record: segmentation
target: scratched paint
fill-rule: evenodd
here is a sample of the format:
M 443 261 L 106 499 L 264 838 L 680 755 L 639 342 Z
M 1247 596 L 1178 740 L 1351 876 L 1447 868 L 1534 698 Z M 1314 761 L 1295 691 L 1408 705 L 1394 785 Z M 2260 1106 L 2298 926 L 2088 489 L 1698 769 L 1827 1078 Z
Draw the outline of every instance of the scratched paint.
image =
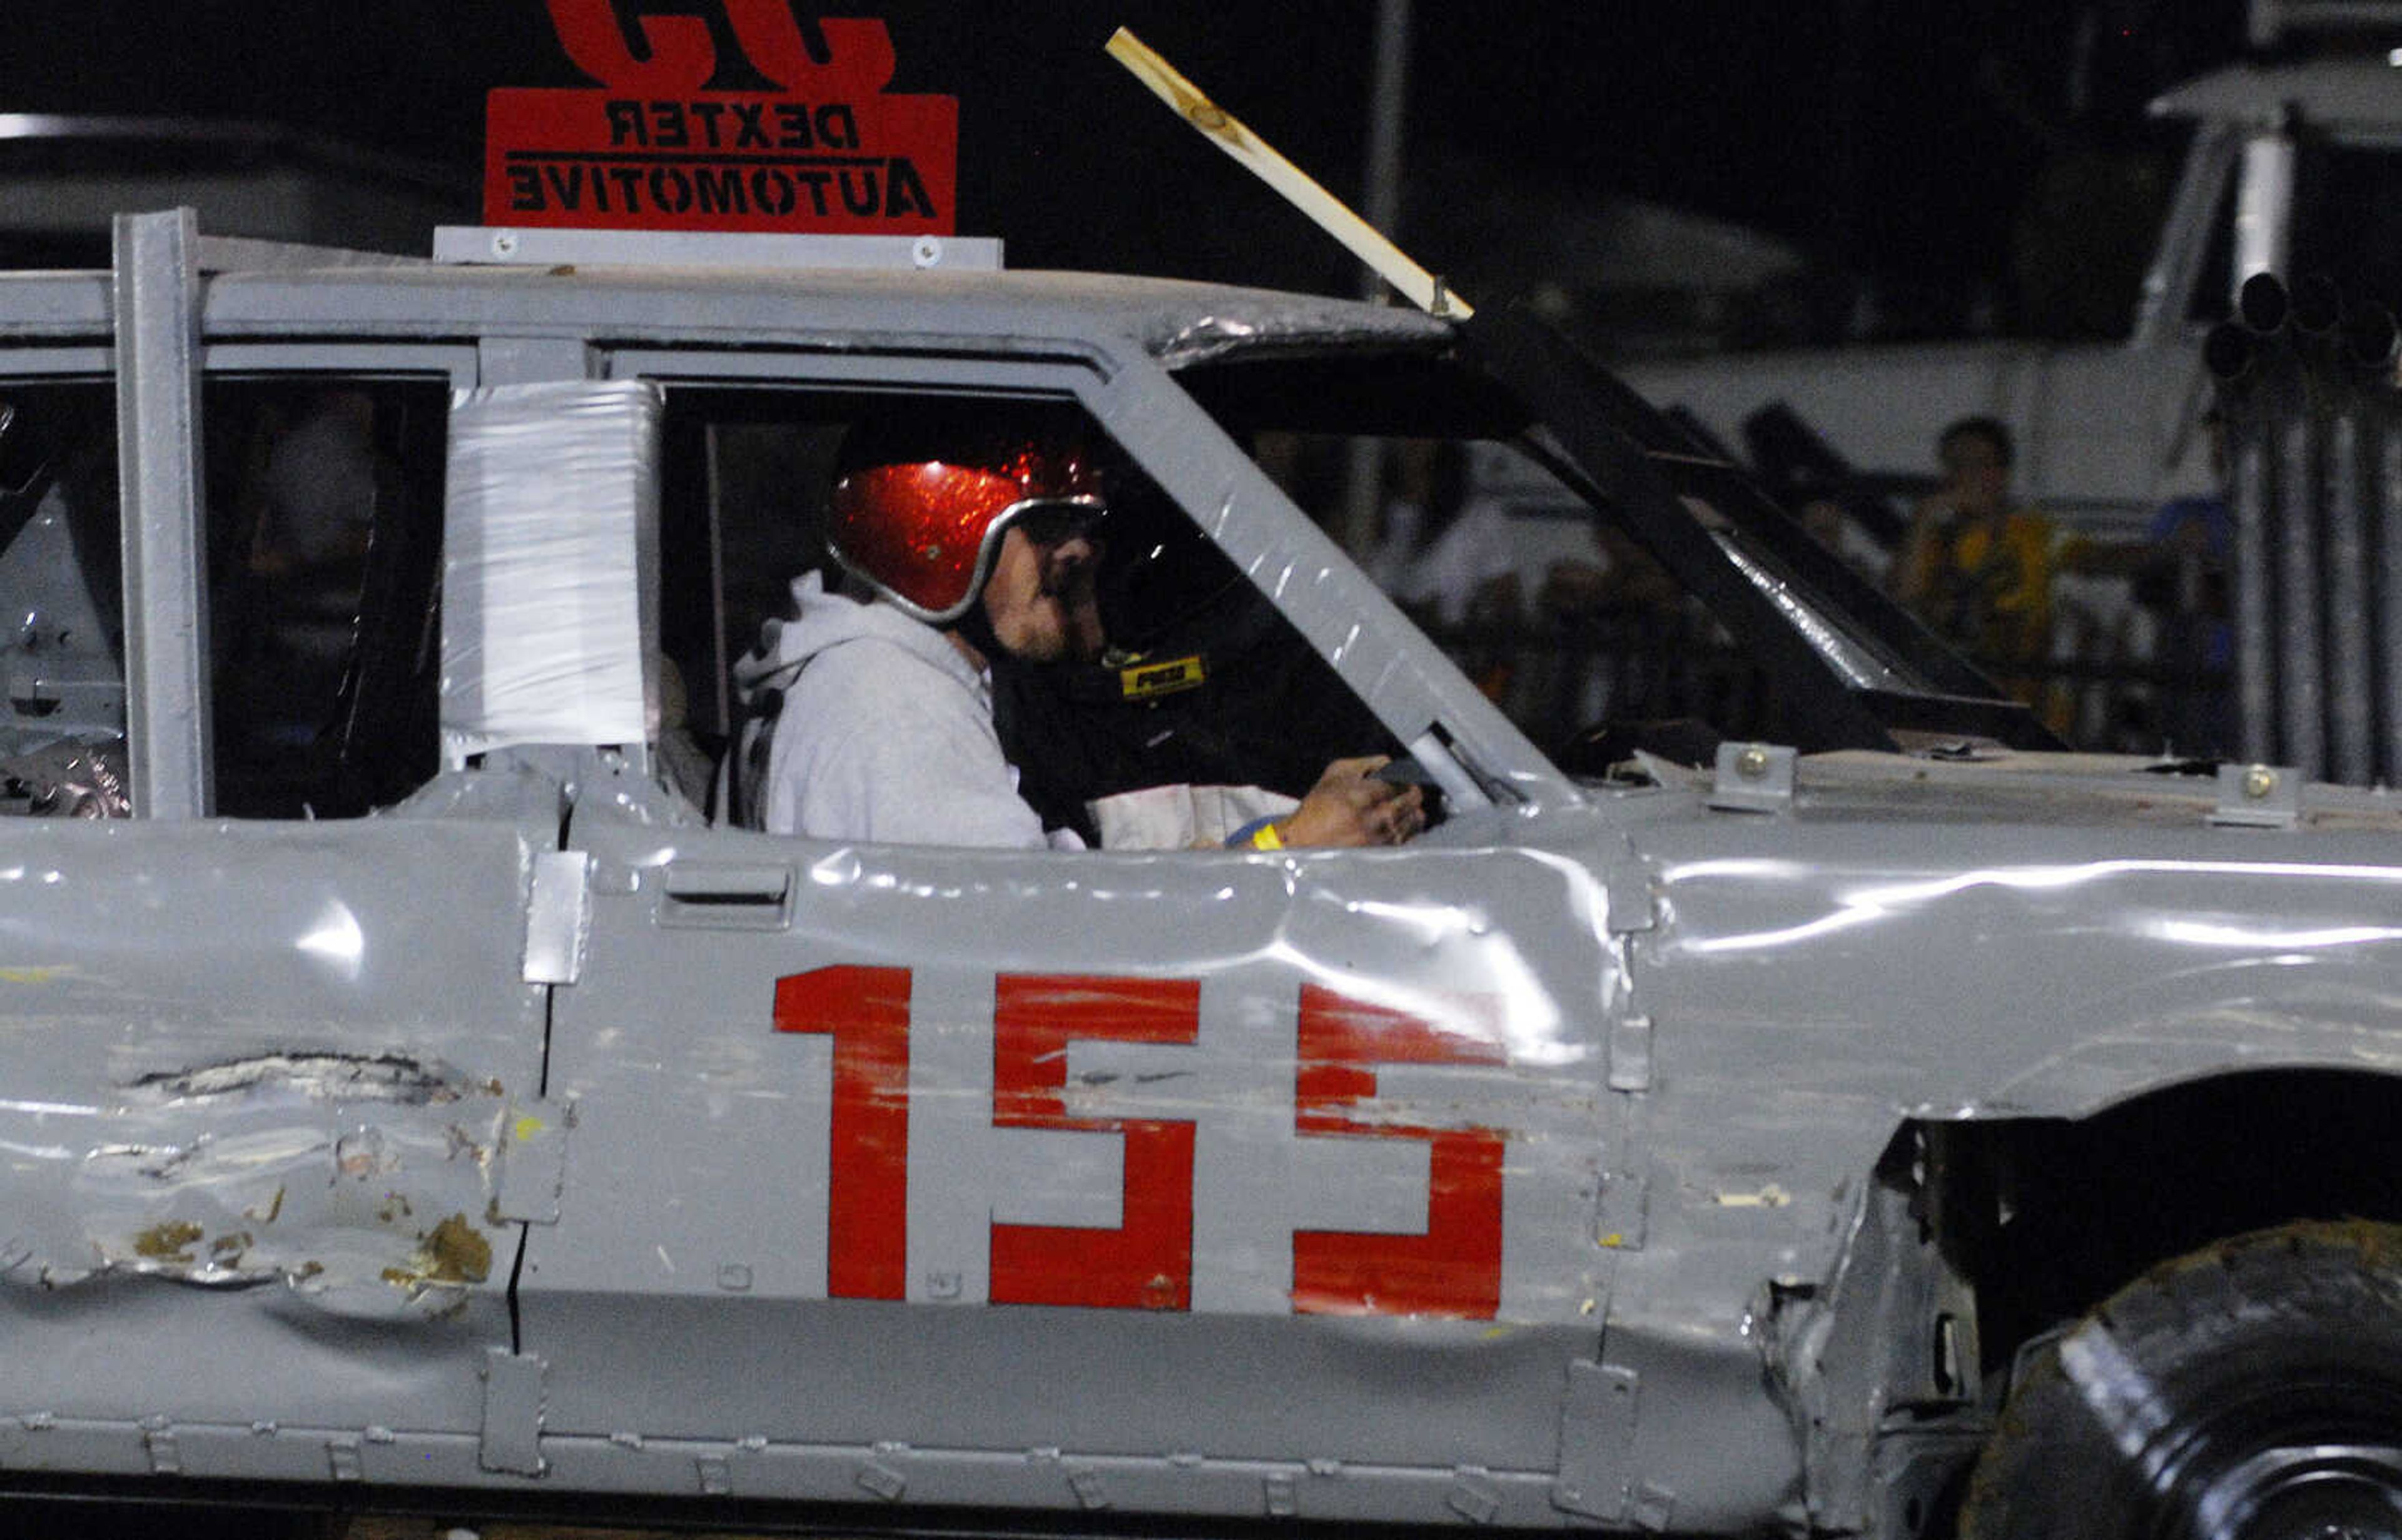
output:
M 94 1097 L 74 1115 L 0 1105 L 0 1136 L 32 1201 L 5 1254 L 0 1286 L 65 1288 L 100 1274 L 128 1273 L 218 1289 L 279 1285 L 342 1313 L 439 1315 L 457 1310 L 468 1290 L 490 1279 L 495 1242 L 506 1228 L 493 1217 L 493 1159 L 509 1103 L 500 1083 L 407 1055 L 291 1052 L 144 1073 Z

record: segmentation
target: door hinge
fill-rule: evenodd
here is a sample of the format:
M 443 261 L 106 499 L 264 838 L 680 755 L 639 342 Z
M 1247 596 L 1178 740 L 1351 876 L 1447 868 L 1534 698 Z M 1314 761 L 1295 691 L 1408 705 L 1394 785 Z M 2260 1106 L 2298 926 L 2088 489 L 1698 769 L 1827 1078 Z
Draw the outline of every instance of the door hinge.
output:
M 1568 1383 L 1561 1412 L 1559 1460 L 1552 1494 L 1553 1505 L 1567 1511 L 1608 1521 L 1624 1519 L 1628 1506 L 1629 1474 L 1636 1420 L 1640 1376 L 1635 1369 L 1601 1363 L 1578 1361 L 1567 1365 Z
M 1637 858 L 1630 857 L 1606 864 L 1603 876 L 1606 906 L 1605 924 L 1608 934 L 1621 935 L 1650 931 L 1657 927 L 1660 907 L 1649 873 Z
M 569 1137 L 574 1122 L 574 1102 L 511 1099 L 498 1146 L 498 1167 L 493 1203 L 497 1217 L 504 1220 L 537 1224 L 555 1224 L 559 1220 Z
M 1631 1092 L 1648 1091 L 1652 1083 L 1652 1021 L 1648 1015 L 1633 1014 L 1616 1017 L 1610 1024 L 1607 1082 L 1611 1091 Z
M 545 1360 L 496 1348 L 487 1350 L 484 1372 L 484 1414 L 479 1458 L 482 1469 L 529 1476 L 543 1475 L 547 1467 L 539 1448 L 545 1405 Z

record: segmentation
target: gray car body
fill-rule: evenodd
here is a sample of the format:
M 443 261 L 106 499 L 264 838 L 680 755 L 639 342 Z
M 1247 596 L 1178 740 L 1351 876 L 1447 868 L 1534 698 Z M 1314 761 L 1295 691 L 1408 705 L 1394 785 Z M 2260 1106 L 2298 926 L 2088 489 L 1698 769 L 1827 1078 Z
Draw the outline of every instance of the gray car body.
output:
M 1538 754 L 1180 389 L 1174 366 L 1249 352 L 1450 346 L 1447 322 L 1338 301 L 1077 275 L 337 266 L 253 253 L 177 284 L 195 370 L 434 370 L 462 392 L 713 378 L 1072 392 L 1454 790 L 1451 821 L 1401 850 L 1071 855 L 841 845 L 714 828 L 650 777 L 645 745 L 592 734 L 499 742 L 466 683 L 446 692 L 446 769 L 403 804 L 345 823 L 215 818 L 172 728 L 194 705 L 135 667 L 127 710 L 156 779 L 192 797 L 130 821 L 13 819 L 1 828 L 0 1472 L 128 1490 L 207 1480 L 795 1502 L 900 1524 L 947 1508 L 1043 1514 L 1737 1532 L 1900 1529 L 1976 1446 L 1991 1409 L 1955 1362 L 1976 1306 L 1904 1150 L 1945 1129 L 2088 1119 L 2164 1088 L 2278 1068 L 2384 1079 L 2402 1069 L 2402 819 L 2386 795 L 2315 786 L 2249 819 L 2238 793 L 2072 756 L 1733 755 L 1717 775 L 1654 765 L 1647 784 L 1579 784 Z M 774 1020 L 781 980 L 905 980 L 907 1117 L 894 1298 L 841 1298 L 833 1043 Z M 1297 1308 L 1296 1253 L 1429 1228 L 1431 1150 L 1448 1134 L 1498 1159 L 1493 1300 L 1451 1313 Z M 1168 1309 L 1012 1302 L 1001 1229 L 1120 1225 L 1133 1139 L 1189 1129 L 1189 1296 Z M 0 372 L 80 377 L 132 353 L 142 297 L 104 274 L 0 276 Z M 1424 1021 L 1473 1051 L 1382 1065 L 1339 1138 L 1305 1127 L 1296 1013 L 1331 997 Z M 1084 1127 L 995 1127 L 997 1021 L 1157 1010 L 1184 986 L 1157 1037 L 1068 1046 L 1058 1105 Z M 171 373 L 126 389 L 129 457 L 190 455 Z M 452 487 L 448 605 L 506 541 L 491 504 Z M 172 653 L 198 601 L 135 580 L 127 622 Z M 172 497 L 133 496 L 128 561 L 178 518 Z M 572 667 L 647 667 L 633 627 Z M 508 453 L 546 454 L 542 409 L 526 408 Z

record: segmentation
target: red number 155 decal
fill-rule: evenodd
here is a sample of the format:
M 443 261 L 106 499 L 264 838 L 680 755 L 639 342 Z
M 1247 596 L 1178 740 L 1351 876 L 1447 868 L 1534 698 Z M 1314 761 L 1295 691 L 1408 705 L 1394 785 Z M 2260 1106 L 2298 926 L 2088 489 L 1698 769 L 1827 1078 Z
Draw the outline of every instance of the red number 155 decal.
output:
M 1070 1116 L 1065 1103 L 1067 1046 L 1076 1040 L 1190 1045 L 1198 1037 L 1197 983 L 1071 975 L 1002 975 L 995 982 L 994 1126 L 1111 1134 L 1124 1139 L 1123 1220 L 1117 1228 L 992 1224 L 989 1293 L 993 1302 L 1183 1310 L 1192 1305 L 1194 1127 L 1192 1120 Z M 1292 1234 L 1291 1305 L 1298 1313 L 1492 1317 L 1498 1310 L 1502 1232 L 1502 1137 L 1489 1128 L 1437 1129 L 1352 1117 L 1377 1092 L 1376 1065 L 1500 1064 L 1498 1043 L 1448 1033 L 1401 1012 L 1352 1000 L 1318 985 L 1301 987 L 1294 1085 L 1298 1136 L 1418 1140 L 1429 1146 L 1429 1223 L 1423 1234 L 1302 1230 Z M 910 976 L 906 969 L 834 966 L 778 981 L 774 1020 L 777 1032 L 831 1035 L 834 1043 L 828 1287 L 835 1298 L 905 1299 Z

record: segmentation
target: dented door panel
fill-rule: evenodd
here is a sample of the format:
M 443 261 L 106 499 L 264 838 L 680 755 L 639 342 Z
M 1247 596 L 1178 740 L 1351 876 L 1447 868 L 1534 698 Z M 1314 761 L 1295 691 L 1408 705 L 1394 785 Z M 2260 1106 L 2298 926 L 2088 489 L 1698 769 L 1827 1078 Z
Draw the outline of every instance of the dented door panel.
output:
M 1177 1491 L 1167 1508 L 1262 1513 L 1263 1462 L 1290 1485 L 1309 1463 L 1355 1474 L 1317 1494 L 1349 1514 L 1455 1519 L 1454 1467 L 1489 1469 L 1519 1522 L 1562 1522 L 1549 1496 L 1568 1365 L 1595 1355 L 1608 1261 L 1593 1234 L 1600 1173 L 1624 1114 L 1604 1084 L 1604 1023 L 1623 1002 L 1600 887 L 1578 861 L 1500 848 L 1259 857 L 1033 854 L 864 846 L 606 822 L 585 806 L 571 843 L 593 859 L 590 947 L 578 981 L 559 992 L 550 1095 L 573 1110 L 559 1223 L 533 1228 L 520 1297 L 528 1351 L 547 1360 L 545 1450 L 588 1446 L 577 1467 L 605 1484 L 634 1483 L 661 1441 L 752 1439 L 791 1458 L 744 1466 L 786 1493 L 857 1498 L 880 1449 L 914 1501 L 928 1489 L 994 1498 L 982 1451 L 1045 1449 Z M 1069 1470 L 1030 1475 L 1037 1505 L 1078 1505 Z
M 511 1107 L 539 1095 L 544 998 L 520 977 L 528 873 L 544 829 L 537 820 L 387 817 L 326 825 L 12 822 L 0 830 L 0 881 L 10 917 L 0 946 L 0 1031 L 8 1040 L 8 1079 L 0 1094 L 0 1299 L 13 1344 L 0 1375 L 0 1409 L 61 1422 L 128 1412 L 197 1422 L 273 1420 L 341 1428 L 473 1429 L 480 1413 L 480 1354 L 509 1341 L 504 1292 L 518 1229 L 495 1214 L 495 1167 Z
M 1835 816 L 1717 820 L 1638 836 L 1676 924 L 1642 940 L 1635 963 L 1649 999 L 1678 1023 L 1677 1045 L 1743 1113 L 1759 1150 L 1815 1151 L 1829 1172 L 1851 1165 L 1901 1117 L 2082 1116 L 2154 1086 L 2233 1067 L 2284 1065 L 2402 1070 L 2401 928 L 2387 922 L 2402 898 L 2402 839 L 2367 829 L 2345 837 L 2340 859 L 2323 838 L 2259 831 L 2237 840 L 2202 827 L 2110 831 L 2105 853 L 2089 830 L 2022 823 L 1917 823 L 1907 845 L 1885 824 Z M 1884 1108 L 1887 1125 L 1826 1147 L 1809 1130 L 1850 1126 L 1850 1109 Z M 1774 1074 L 1779 1094 L 1762 1098 L 1754 1076 Z

